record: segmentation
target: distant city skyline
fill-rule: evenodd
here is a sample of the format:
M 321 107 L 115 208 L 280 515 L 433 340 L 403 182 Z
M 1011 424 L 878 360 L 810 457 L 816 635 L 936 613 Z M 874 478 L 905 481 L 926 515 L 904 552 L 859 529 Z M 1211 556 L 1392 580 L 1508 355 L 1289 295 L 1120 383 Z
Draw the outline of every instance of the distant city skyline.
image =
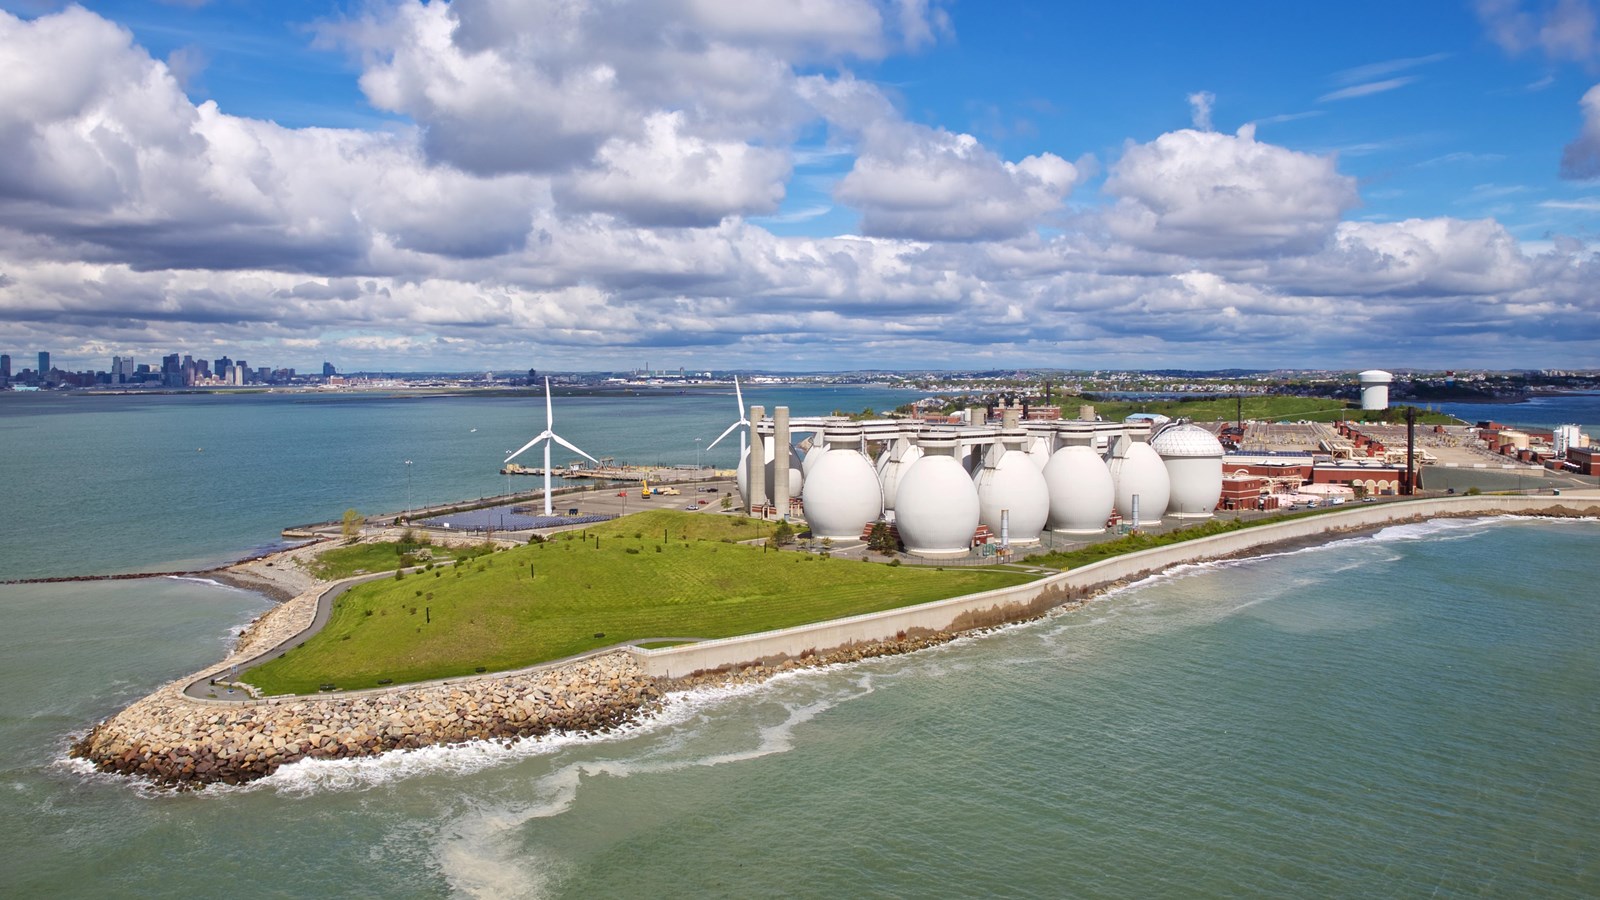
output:
M 228 354 L 313 371 L 325 359 L 351 371 L 631 370 L 646 358 L 665 368 L 833 371 L 867 368 L 1589 368 L 1600 364 L 1600 0 L 1465 0 L 1294 7 L 1262 2 L 1159 7 L 938 0 L 619 0 L 546 6 L 380 0 L 359 4 L 0 0 L 0 45 L 10 61 L 1 99 L 0 316 L 12 348 L 51 347 L 58 369 L 102 368 L 114 355 L 156 360 L 178 346 L 209 359 Z

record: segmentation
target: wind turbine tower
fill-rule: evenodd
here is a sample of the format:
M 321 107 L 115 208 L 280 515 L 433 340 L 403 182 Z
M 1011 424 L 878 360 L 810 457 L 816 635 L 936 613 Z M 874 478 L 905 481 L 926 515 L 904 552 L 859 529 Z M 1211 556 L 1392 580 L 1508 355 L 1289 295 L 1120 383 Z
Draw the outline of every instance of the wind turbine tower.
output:
M 547 422 L 546 429 L 518 450 L 507 457 L 505 463 L 509 464 L 514 458 L 542 441 L 544 442 L 543 455 L 544 462 L 543 471 L 544 516 L 548 517 L 553 515 L 551 491 L 551 444 L 556 443 L 598 464 L 597 460 L 589 454 L 553 432 L 553 412 L 549 377 L 545 376 Z
M 722 434 L 707 447 L 708 451 L 712 449 L 723 439 L 731 433 L 742 426 L 748 429 L 750 424 L 742 398 L 742 394 L 736 374 L 734 379 L 738 417 Z M 746 432 L 742 430 L 739 434 L 740 440 L 740 452 L 737 465 L 743 466 L 746 449 Z

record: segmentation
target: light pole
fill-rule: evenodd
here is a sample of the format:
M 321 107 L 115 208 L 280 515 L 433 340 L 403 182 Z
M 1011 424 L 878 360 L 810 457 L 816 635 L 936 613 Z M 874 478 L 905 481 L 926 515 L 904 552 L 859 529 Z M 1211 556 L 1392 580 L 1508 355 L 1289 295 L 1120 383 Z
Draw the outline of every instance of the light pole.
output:
M 509 468 L 509 463 L 503 463 L 503 469 L 507 483 L 507 495 L 508 499 L 511 497 L 512 491 L 510 487 L 510 480 L 511 474 Z M 512 452 L 511 450 L 505 450 L 508 459 Z
M 696 450 L 696 477 L 697 479 L 701 477 L 701 457 L 700 455 L 703 438 L 697 437 L 695 438 Z
M 407 499 L 406 510 L 408 521 L 412 503 L 411 480 L 411 468 L 413 461 L 407 458 L 404 462 L 407 481 Z

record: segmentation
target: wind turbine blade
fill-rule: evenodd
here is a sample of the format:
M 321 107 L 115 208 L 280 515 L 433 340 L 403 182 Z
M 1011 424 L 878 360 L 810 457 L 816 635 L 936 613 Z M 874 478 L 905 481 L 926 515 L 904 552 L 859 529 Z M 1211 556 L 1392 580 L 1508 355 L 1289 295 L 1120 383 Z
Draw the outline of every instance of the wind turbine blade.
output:
M 585 457 L 598 464 L 599 461 L 581 449 L 557 435 L 547 432 L 552 440 L 566 448 Z
M 712 449 L 723 439 L 731 434 L 745 423 L 741 420 L 735 422 L 731 425 L 715 440 L 707 447 L 708 451 Z
M 509 463 L 513 459 L 519 455 L 552 435 L 550 431 L 546 430 L 531 440 L 506 458 L 505 462 Z
M 551 391 L 549 377 L 545 376 L 547 418 L 547 425 L 546 432 L 550 432 L 553 428 L 553 410 L 551 398 Z
M 734 381 L 736 392 L 736 401 L 738 405 L 739 415 L 740 420 L 744 421 L 746 416 L 746 412 L 737 375 L 734 375 Z

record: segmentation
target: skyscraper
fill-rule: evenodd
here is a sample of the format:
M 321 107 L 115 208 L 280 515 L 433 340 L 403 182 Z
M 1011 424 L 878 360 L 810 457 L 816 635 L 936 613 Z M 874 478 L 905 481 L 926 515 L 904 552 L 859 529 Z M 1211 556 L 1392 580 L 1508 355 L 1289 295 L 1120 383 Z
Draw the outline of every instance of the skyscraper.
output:
M 11 358 L 8 354 L 0 355 L 0 378 L 9 379 L 11 375 Z
M 324 377 L 331 377 L 337 374 L 336 368 L 329 362 L 324 361 L 322 369 L 322 373 Z
M 38 353 L 38 374 L 41 380 L 51 371 L 50 354 L 48 351 L 42 351 Z

